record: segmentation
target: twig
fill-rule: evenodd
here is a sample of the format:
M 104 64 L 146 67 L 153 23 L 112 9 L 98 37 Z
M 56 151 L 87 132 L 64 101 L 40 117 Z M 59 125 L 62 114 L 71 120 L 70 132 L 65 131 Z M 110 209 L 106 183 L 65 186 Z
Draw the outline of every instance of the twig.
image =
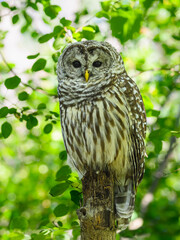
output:
M 136 77 L 141 74 L 145 72 L 156 71 L 170 71 L 180 73 L 180 71 L 175 69 L 175 68 L 179 66 L 180 65 L 177 65 L 173 66 L 169 68 L 156 68 L 152 69 L 142 70 L 138 73 L 133 76 L 134 77 Z
M 26 83 L 24 83 L 21 79 L 21 84 L 25 86 L 25 87 L 29 87 L 30 88 L 34 91 L 38 91 L 42 93 L 51 97 L 57 98 L 59 96 L 48 93 L 42 89 L 36 88 L 33 87 Z M 17 75 L 11 66 L 9 65 L 4 56 L 1 51 L 0 54 L 2 58 L 2 59 L 5 64 L 13 74 L 14 76 L 18 76 Z
M 77 32 L 81 31 L 83 27 L 87 25 L 95 16 L 91 16 L 90 18 L 86 20 L 82 25 L 81 23 L 81 26 L 77 28 L 75 32 L 77 33 Z
M 2 18 L 11 14 L 11 11 L 7 12 L 6 14 L 0 15 L 0 18 Z
M 17 76 L 16 74 L 7 62 L 3 54 L 2 53 L 1 51 L 0 54 L 2 58 L 2 59 L 5 64 L 14 75 Z
M 165 156 L 163 161 L 160 164 L 158 169 L 155 174 L 155 178 L 149 190 L 149 192 L 154 193 L 157 188 L 158 184 L 160 180 L 164 175 L 164 170 L 166 167 L 168 163 L 169 157 L 175 148 L 176 146 L 176 137 L 174 136 L 173 135 L 170 139 L 170 143 L 169 148 Z

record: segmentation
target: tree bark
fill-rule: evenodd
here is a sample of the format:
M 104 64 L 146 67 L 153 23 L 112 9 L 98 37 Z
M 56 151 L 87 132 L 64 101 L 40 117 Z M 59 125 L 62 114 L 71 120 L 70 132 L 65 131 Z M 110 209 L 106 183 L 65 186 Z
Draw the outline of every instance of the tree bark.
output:
M 87 171 L 86 175 L 82 178 L 83 192 L 83 206 L 77 212 L 80 220 L 81 232 L 81 240 L 116 240 L 115 218 L 114 195 L 114 182 L 113 177 L 110 173 L 102 171 L 98 173 L 91 171 Z

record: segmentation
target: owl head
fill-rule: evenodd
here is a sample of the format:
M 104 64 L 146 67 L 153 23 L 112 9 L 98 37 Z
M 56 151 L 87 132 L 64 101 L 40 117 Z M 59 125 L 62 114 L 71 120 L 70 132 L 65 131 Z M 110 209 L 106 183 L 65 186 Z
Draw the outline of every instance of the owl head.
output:
M 88 41 L 83 41 L 70 44 L 64 50 L 59 59 L 58 63 L 57 70 L 59 85 L 63 87 L 66 86 L 66 90 L 68 87 L 68 94 L 74 95 L 84 92 L 95 92 L 107 84 L 112 80 L 112 76 L 119 74 L 125 71 L 123 61 L 120 55 L 116 50 L 116 49 L 106 42 Z

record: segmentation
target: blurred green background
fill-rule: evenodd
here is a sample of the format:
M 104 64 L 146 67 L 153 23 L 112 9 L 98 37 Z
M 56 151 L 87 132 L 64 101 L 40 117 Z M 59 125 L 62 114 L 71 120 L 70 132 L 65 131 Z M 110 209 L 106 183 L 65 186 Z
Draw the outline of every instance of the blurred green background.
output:
M 61 240 L 78 239 L 80 232 L 79 222 L 76 215 L 76 209 L 80 206 L 81 197 L 81 185 L 77 173 L 71 172 L 66 162 L 66 154 L 61 133 L 59 114 L 59 105 L 57 95 L 57 85 L 56 66 L 59 55 L 68 43 L 84 39 L 102 41 L 108 41 L 121 53 L 128 73 L 138 85 L 144 100 L 147 116 L 148 125 L 146 142 L 147 146 L 146 170 L 144 178 L 138 189 L 135 211 L 128 229 L 117 235 L 117 240 L 139 239 L 162 240 L 180 240 L 180 148 L 178 148 L 180 132 L 180 81 L 179 74 L 180 52 L 179 35 L 180 23 L 180 9 L 178 0 L 144 0 L 134 1 L 124 0 L 120 1 L 72 0 L 52 1 L 38 0 L 10 1 L 0 1 L 0 146 L 0 239 L 5 240 L 42 240 L 50 239 Z

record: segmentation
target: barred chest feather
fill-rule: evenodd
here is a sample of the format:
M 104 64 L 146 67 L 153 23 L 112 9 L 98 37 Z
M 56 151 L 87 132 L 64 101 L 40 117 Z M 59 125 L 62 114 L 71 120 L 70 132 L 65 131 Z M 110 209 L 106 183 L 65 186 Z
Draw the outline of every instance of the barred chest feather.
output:
M 92 168 L 97 171 L 103 169 L 108 169 L 112 171 L 117 182 L 123 185 L 128 177 L 128 175 L 132 175 L 132 163 L 129 158 L 129 150 L 131 146 L 130 137 L 130 131 L 132 124 L 130 117 L 130 109 L 123 92 L 118 89 L 118 93 L 114 88 L 91 100 L 85 100 L 78 103 L 72 104 L 70 106 L 64 105 L 60 100 L 61 119 L 62 131 L 65 145 L 68 155 L 69 163 L 83 176 L 88 168 Z

